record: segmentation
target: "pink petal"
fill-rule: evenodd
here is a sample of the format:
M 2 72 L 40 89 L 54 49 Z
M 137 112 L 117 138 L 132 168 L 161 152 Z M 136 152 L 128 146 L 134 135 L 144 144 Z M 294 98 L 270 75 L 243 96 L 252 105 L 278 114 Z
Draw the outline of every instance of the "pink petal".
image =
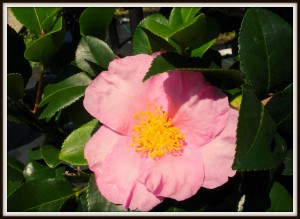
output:
M 111 152 L 112 148 L 116 141 L 124 137 L 114 132 L 108 128 L 104 125 L 102 125 L 100 129 L 95 133 L 94 134 L 87 143 L 84 150 L 84 155 L 89 164 L 89 168 L 94 171 L 96 166 L 99 167 L 101 166 L 107 155 L 107 154 Z
M 196 149 L 185 148 L 183 155 L 177 156 L 169 155 L 161 159 L 154 162 L 154 164 L 151 168 L 145 169 L 143 174 L 139 178 L 140 181 L 145 184 L 148 190 L 152 192 L 157 196 L 168 197 L 178 200 L 184 200 L 194 195 L 198 191 L 201 186 L 203 182 L 204 177 L 204 173 L 202 157 L 200 148 Z
M 116 204 L 122 204 L 125 208 L 129 208 L 133 210 L 138 209 L 143 211 L 147 211 L 151 209 L 162 201 L 162 199 L 157 197 L 147 190 L 144 185 L 137 181 L 137 178 L 139 174 L 142 160 L 147 158 L 143 158 L 137 153 L 133 150 L 135 149 L 130 146 L 131 137 L 125 137 L 120 141 L 116 142 L 110 154 L 108 154 L 102 166 L 96 169 L 95 174 L 97 185 L 102 195 L 108 200 Z
M 164 85 L 169 101 L 169 116 L 173 118 L 173 124 L 178 127 L 186 138 L 187 144 L 190 145 L 188 140 L 195 139 L 198 143 L 192 146 L 198 147 L 204 145 L 213 139 L 223 130 L 227 122 L 229 114 L 229 107 L 228 100 L 225 94 L 221 92 L 218 88 L 212 86 L 206 81 L 201 72 L 181 71 L 173 71 L 165 82 Z
M 236 146 L 236 132 L 238 117 L 238 111 L 231 109 L 229 119 L 227 124 L 224 130 L 212 141 L 206 145 L 201 148 L 203 156 L 204 161 L 205 177 L 203 187 L 211 189 L 215 188 L 223 184 L 228 181 L 228 177 L 234 176 L 236 171 L 232 170 L 232 166 L 234 158 Z
M 88 112 L 107 126 L 117 132 L 124 134 L 128 134 L 136 120 L 134 118 L 135 113 L 146 110 L 147 106 L 147 102 L 163 106 L 165 110 L 167 106 L 167 101 L 163 86 L 163 81 L 168 77 L 167 73 L 152 77 L 143 83 L 142 80 L 149 68 L 153 57 L 149 55 L 142 54 L 134 56 L 128 56 L 124 58 L 113 60 L 109 65 L 108 71 L 102 72 L 88 87 L 85 92 L 84 105 Z

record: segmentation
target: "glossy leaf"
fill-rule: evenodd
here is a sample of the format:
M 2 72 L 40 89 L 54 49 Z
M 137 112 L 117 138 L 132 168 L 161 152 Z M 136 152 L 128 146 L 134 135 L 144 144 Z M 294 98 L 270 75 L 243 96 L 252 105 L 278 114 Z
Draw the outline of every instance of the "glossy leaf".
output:
M 7 197 L 8 197 L 14 193 L 22 184 L 22 182 L 24 178 L 23 174 L 24 164 L 21 163 L 21 162 L 9 155 L 7 157 Z
M 51 23 L 49 20 L 53 19 L 54 15 L 55 17 L 60 9 L 61 8 L 43 7 L 16 7 L 11 9 L 14 15 L 20 22 L 37 36 L 40 36 L 43 29 L 43 32 L 49 32 L 51 29 Z M 50 19 L 46 18 L 50 17 Z
M 190 7 L 192 8 L 186 7 L 182 7 L 181 10 L 181 15 L 183 22 L 188 22 L 193 19 L 196 15 L 201 9 L 200 7 Z
M 200 69 L 202 66 L 203 70 L 204 68 L 208 68 L 210 63 L 205 62 L 199 58 L 193 58 L 182 56 L 178 54 L 174 53 L 165 53 L 155 57 L 151 64 L 150 68 L 146 74 L 143 80 L 144 81 L 151 77 L 152 76 L 169 71 L 177 69 L 184 69 L 189 68 Z
M 17 34 L 15 30 L 8 25 L 7 26 L 7 73 L 18 73 L 22 75 L 24 81 L 24 85 L 28 84 L 29 79 L 31 76 L 31 71 L 32 71 L 31 67 L 29 63 L 24 57 L 24 52 L 26 48 L 23 40 L 19 34 Z
M 100 194 L 96 184 L 94 176 L 90 178 L 87 189 L 86 193 L 87 209 L 90 212 L 112 212 L 127 211 L 120 205 L 116 205 L 108 201 Z
M 167 40 L 162 37 L 155 34 L 150 31 L 150 30 L 142 28 L 144 32 L 145 33 L 146 33 L 148 39 L 150 44 L 151 52 L 152 53 L 162 51 L 167 51 L 169 52 L 176 51 L 176 48 L 170 44 Z
M 133 53 L 134 55 L 139 54 L 152 54 L 152 51 L 150 43 L 148 39 L 147 35 L 142 28 L 138 26 L 135 31 L 133 41 Z
M 188 57 L 182 56 L 178 54 L 172 53 L 166 53 L 156 57 L 153 61 L 150 68 L 146 74 L 143 80 L 144 81 L 152 76 L 169 71 L 176 70 L 184 70 L 199 71 L 204 73 L 204 74 L 212 79 L 224 80 L 229 82 L 232 86 L 240 85 L 242 83 L 242 79 L 240 75 L 239 71 L 235 70 L 217 68 L 213 69 L 209 68 L 211 64 L 210 60 L 192 57 Z
M 8 197 L 12 194 L 22 185 L 22 181 L 8 181 L 7 184 L 7 197 Z
M 9 97 L 16 101 L 20 100 L 23 97 L 24 93 L 24 81 L 21 74 L 12 73 L 7 75 L 7 92 Z
M 272 155 L 274 159 L 275 163 L 275 164 L 274 168 L 271 169 L 270 174 L 270 178 L 272 179 L 277 170 L 280 166 L 284 160 L 285 156 L 286 158 L 287 150 L 287 145 L 283 137 L 282 137 L 277 133 L 275 133 L 274 137 L 274 141 L 272 146 L 271 144 L 272 151 Z
M 52 14 L 51 12 L 47 17 L 42 23 L 42 28 L 45 34 L 46 33 L 47 33 L 51 31 L 54 26 L 54 25 L 57 20 L 59 15 L 59 10 L 60 12 L 61 8 L 56 8 L 52 10 Z
M 60 152 L 59 159 L 70 163 L 76 165 L 87 165 L 87 161 L 84 157 L 84 148 L 87 142 L 91 137 L 98 124 L 98 120 L 92 120 L 74 131 L 66 138 L 62 146 L 62 148 Z
M 65 109 L 66 114 L 67 114 L 70 121 L 71 122 L 72 122 L 74 126 L 71 126 L 75 129 L 79 128 L 79 127 L 88 122 L 92 120 L 93 118 L 86 110 L 84 107 L 83 102 L 84 97 L 81 97 L 80 99 Z
M 55 169 L 52 169 L 45 165 L 40 164 L 36 161 L 32 160 L 33 161 L 29 161 L 24 170 L 24 176 L 26 180 L 26 181 L 39 180 L 53 178 L 55 178 Z
M 106 43 L 94 37 L 90 36 L 83 36 L 80 41 L 76 51 L 76 55 L 75 60 L 76 60 L 76 64 L 79 68 L 88 73 L 92 76 L 95 76 L 100 73 L 103 69 L 107 69 L 109 64 L 115 57 L 114 53 L 112 51 Z
M 234 163 L 233 164 L 233 169 L 242 171 L 259 170 L 270 169 L 274 167 L 275 163 L 271 150 L 270 145 L 276 130 L 276 124 L 270 116 L 264 107 L 257 98 L 250 87 L 248 85 L 244 85 L 242 91 L 243 94 L 242 99 L 241 107 L 239 113 L 238 125 L 237 130 L 237 145 Z
M 59 157 L 60 150 L 59 149 L 51 145 L 41 145 L 40 147 L 41 153 L 46 163 L 50 168 L 54 168 L 59 164 L 62 162 L 60 160 Z
M 246 13 L 243 20 L 239 36 L 239 48 L 241 72 L 243 72 L 246 78 L 247 83 L 251 84 L 255 90 L 255 93 L 260 97 L 266 96 L 269 92 L 273 90 L 278 86 L 291 80 L 292 76 L 292 66 L 293 34 L 291 26 L 279 16 L 265 9 L 255 8 L 250 8 Z
M 51 179 L 45 179 L 43 180 L 34 180 L 27 182 L 21 186 L 18 190 L 8 197 L 7 204 L 7 212 L 21 212 L 28 211 L 26 212 L 41 211 L 59 211 L 61 207 L 67 199 L 73 197 L 77 193 L 73 190 L 74 186 L 68 182 L 64 181 L 57 180 Z
M 285 157 L 283 161 L 284 163 L 284 169 L 282 173 L 282 175 L 286 175 L 289 176 L 293 175 L 293 150 L 291 149 L 292 150 L 288 150 Z
M 277 166 L 279 166 L 283 160 L 287 153 L 287 145 L 283 137 L 281 137 L 277 132 L 274 136 L 275 146 L 273 149 L 273 155 L 274 159 L 277 164 Z
M 23 164 L 19 161 L 12 157 L 13 156 L 8 155 L 7 158 L 7 180 L 10 181 L 22 181 L 24 177 L 23 178 L 23 174 L 24 164 Z
M 50 84 L 46 86 L 44 92 L 44 96 L 42 100 L 39 105 L 39 107 L 47 106 L 40 115 L 39 119 L 47 118 L 51 118 L 55 113 L 64 108 L 70 105 L 84 95 L 84 92 L 87 86 L 91 81 L 91 80 L 85 73 L 81 72 L 55 84 Z
M 28 155 L 31 160 L 39 160 L 43 159 L 43 157 L 39 146 L 38 148 L 34 148 L 30 150 L 29 151 Z
M 179 45 L 182 50 L 186 48 L 191 46 L 198 45 L 204 35 L 206 24 L 205 14 L 200 14 L 189 22 L 185 23 L 181 26 L 169 36 L 169 39 L 173 41 Z
M 278 126 L 287 122 L 289 122 L 290 119 L 292 125 L 293 111 L 293 83 L 286 88 L 282 91 L 274 95 L 267 104 L 266 107 L 267 110 L 275 121 Z M 290 129 L 292 130 L 293 127 L 291 125 Z
M 104 7 L 106 8 L 88 8 L 83 11 L 79 19 L 80 31 L 82 36 L 93 36 L 98 38 L 102 40 L 106 40 L 106 34 L 110 23 L 113 17 L 113 14 L 115 9 L 114 8 L 110 8 Z
M 156 20 L 148 20 L 143 27 L 144 27 L 155 34 L 155 35 L 159 36 L 164 39 L 167 41 L 170 35 L 172 30 L 165 24 L 164 23 L 159 21 L 158 23 Z
M 60 167 L 56 167 L 55 170 L 55 179 L 58 180 L 67 181 L 66 176 L 65 178 L 66 167 L 64 166 Z
M 45 63 L 57 52 L 64 42 L 65 36 L 66 27 L 64 19 L 61 16 L 56 22 L 54 25 L 53 29 L 48 33 L 36 40 L 26 48 L 24 55 L 26 59 L 31 61 Z
M 208 49 L 212 47 L 214 44 L 218 36 L 219 36 L 220 30 L 219 23 L 218 25 L 217 21 L 212 18 L 208 17 L 206 17 L 206 26 L 204 34 L 202 38 L 198 42 L 198 44 L 196 44 L 193 46 L 193 50 L 191 52 L 191 56 L 194 57 L 202 57 Z
M 145 33 L 147 34 L 150 44 L 152 50 L 155 51 L 163 50 L 170 51 L 175 51 L 174 48 L 181 54 L 183 54 L 185 48 L 198 43 L 201 39 L 204 33 L 205 27 L 205 16 L 204 14 L 194 17 L 198 9 L 189 8 L 185 9 L 173 9 L 173 11 L 178 11 L 178 13 L 173 13 L 170 17 L 173 22 L 172 17 L 177 21 L 173 21 L 177 24 L 169 23 L 167 19 L 162 16 L 150 16 L 142 21 L 139 26 L 145 30 L 146 29 Z M 137 34 L 142 40 L 147 42 L 144 35 L 138 30 Z M 137 45 L 137 43 L 134 44 Z
M 75 210 L 78 212 L 87 212 L 88 210 L 86 195 L 86 193 L 84 193 L 84 194 L 80 196 L 78 206 L 79 207 Z
M 153 52 L 152 46 L 156 46 L 156 48 L 159 47 L 159 42 L 166 43 L 166 40 L 160 37 L 156 34 L 151 32 L 148 28 L 148 27 L 147 23 L 150 21 L 154 21 L 162 25 L 167 25 L 168 21 L 165 17 L 160 14 L 152 14 L 143 19 L 137 27 L 134 34 L 133 43 L 133 54 L 152 54 Z M 148 33 L 149 37 L 145 31 L 146 28 L 148 31 Z M 158 39 L 159 41 L 158 43 L 157 41 Z
M 271 212 L 292 212 L 293 210 L 293 202 L 289 194 L 285 188 L 279 183 L 278 182 L 274 182 L 270 192 L 271 205 L 269 209 L 266 211 Z
M 171 12 L 169 18 L 169 26 L 172 28 L 176 28 L 187 22 L 190 22 L 200 10 L 202 8 L 194 7 L 174 7 Z

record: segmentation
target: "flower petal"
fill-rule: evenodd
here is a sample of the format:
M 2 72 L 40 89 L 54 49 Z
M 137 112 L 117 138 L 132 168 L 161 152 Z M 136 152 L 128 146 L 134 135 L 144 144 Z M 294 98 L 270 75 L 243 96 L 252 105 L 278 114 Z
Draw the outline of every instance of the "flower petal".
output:
M 232 166 L 234 158 L 236 146 L 236 132 L 238 117 L 238 111 L 231 109 L 229 119 L 227 125 L 223 131 L 212 141 L 205 146 L 201 147 L 203 156 L 205 173 L 205 177 L 203 187 L 207 188 L 212 189 L 224 184 L 228 181 L 228 177 L 231 177 L 235 175 L 236 171 L 232 170 Z
M 161 202 L 162 199 L 157 197 L 146 189 L 144 185 L 137 181 L 137 177 L 139 174 L 140 168 L 140 164 L 143 158 L 139 154 L 134 151 L 134 148 L 130 147 L 130 137 L 125 137 L 120 141 L 116 142 L 110 154 L 108 154 L 103 165 L 99 168 L 97 168 L 95 174 L 97 185 L 102 195 L 111 202 L 118 204 L 122 204 L 125 208 L 129 208 L 133 210 L 138 209 L 144 211 L 148 211 Z
M 101 166 L 107 155 L 107 154 L 111 152 L 113 146 L 118 139 L 125 137 L 116 133 L 108 128 L 104 125 L 102 125 L 99 130 L 95 133 L 94 134 L 87 143 L 84 150 L 84 155 L 89 164 L 89 168 L 94 171 L 95 171 L 96 166 L 97 168 L 101 167 Z
M 152 77 L 143 83 L 142 80 L 148 70 L 153 59 L 153 56 L 143 54 L 134 56 L 130 56 L 120 59 L 115 59 L 109 64 L 108 71 L 105 71 L 95 78 L 91 84 L 87 88 L 85 92 L 84 105 L 88 112 L 107 126 L 117 132 L 124 134 L 128 134 L 132 127 L 136 122 L 134 118 L 135 113 L 146 110 L 147 106 L 147 102 L 163 106 L 165 110 L 167 106 L 167 101 L 163 86 L 163 81 L 168 77 L 167 73 Z
M 158 160 L 154 162 L 154 164 L 151 168 L 145 169 L 143 174 L 139 177 L 139 180 L 146 185 L 147 189 L 157 196 L 168 197 L 175 199 L 179 201 L 186 199 L 194 195 L 198 191 L 201 186 L 203 182 L 204 176 L 204 172 L 201 152 L 201 148 L 195 149 L 185 148 L 183 155 L 177 156 L 169 155 Z
M 198 147 L 204 145 L 213 139 L 224 129 L 228 119 L 229 113 L 229 106 L 227 96 L 217 88 L 209 84 L 205 79 L 201 72 L 181 71 L 173 71 L 168 79 L 165 80 L 164 86 L 169 102 L 169 115 L 173 120 L 173 124 L 180 129 L 184 136 L 190 136 L 186 140 L 189 146 L 189 139 L 196 139 L 197 144 L 192 146 Z

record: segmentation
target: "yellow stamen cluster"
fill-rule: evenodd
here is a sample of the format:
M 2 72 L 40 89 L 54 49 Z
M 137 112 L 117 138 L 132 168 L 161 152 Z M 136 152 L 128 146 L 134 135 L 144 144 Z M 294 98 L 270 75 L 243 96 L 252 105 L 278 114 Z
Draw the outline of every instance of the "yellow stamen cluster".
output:
M 182 151 L 183 142 L 185 138 L 181 133 L 179 128 L 173 126 L 171 118 L 168 118 L 167 113 L 163 111 L 161 106 L 154 105 L 154 106 L 151 110 L 150 103 L 147 103 L 148 109 L 145 111 L 140 112 L 135 114 L 134 118 L 138 121 L 138 124 L 133 127 L 132 131 L 134 134 L 132 138 L 132 146 L 136 146 L 135 151 L 142 153 L 142 155 L 146 154 L 153 158 L 159 158 L 166 154 L 176 154 Z

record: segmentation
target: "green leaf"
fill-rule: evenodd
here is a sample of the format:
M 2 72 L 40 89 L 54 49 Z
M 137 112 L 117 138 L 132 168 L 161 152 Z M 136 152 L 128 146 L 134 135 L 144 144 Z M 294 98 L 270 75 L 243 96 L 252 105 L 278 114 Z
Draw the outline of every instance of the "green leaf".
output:
M 52 18 L 57 15 L 57 14 L 60 9 L 61 8 L 41 7 L 20 7 L 16 8 L 11 9 L 14 15 L 19 21 L 21 23 L 31 31 L 37 36 L 41 36 L 42 30 L 45 32 L 49 32 L 51 29 L 51 25 L 49 25 L 50 23 L 47 18 L 49 17 Z
M 264 107 L 257 98 L 250 87 L 248 85 L 244 85 L 242 89 L 243 94 L 242 99 L 241 107 L 239 113 L 238 125 L 237 130 L 237 145 L 234 163 L 233 164 L 233 169 L 242 171 L 259 170 L 270 169 L 275 166 L 275 162 L 272 155 L 270 144 L 272 140 L 276 130 L 276 124 L 265 109 Z
M 110 23 L 113 17 L 114 12 L 115 8 L 110 8 L 104 7 L 106 8 L 88 8 L 83 11 L 79 19 L 80 31 L 82 36 L 93 36 L 98 38 L 102 40 L 106 40 L 106 33 L 108 29 Z
M 178 55 L 180 54 L 172 53 L 165 53 L 155 57 L 152 63 L 150 68 L 146 74 L 143 80 L 144 81 L 151 77 L 152 76 L 169 71 L 178 69 L 182 69 L 183 70 L 188 68 L 191 69 L 199 69 L 204 68 L 202 69 L 208 68 L 210 63 L 204 62 L 202 59 L 198 58 L 194 58 Z
M 80 41 L 76 51 L 76 55 L 75 58 L 76 64 L 79 68 L 88 73 L 92 76 L 95 76 L 100 73 L 101 70 L 106 69 L 108 68 L 108 64 L 116 57 L 112 51 L 106 43 L 94 37 L 90 36 L 83 36 Z
M 16 101 L 20 100 L 23 97 L 24 93 L 24 81 L 21 74 L 12 73 L 7 75 L 7 92 L 9 97 Z
M 194 7 L 174 7 L 171 12 L 169 18 L 169 25 L 172 29 L 176 29 L 177 28 L 183 24 L 191 21 L 200 10 L 202 8 Z
M 272 179 L 275 173 L 282 163 L 285 157 L 286 157 L 287 151 L 287 145 L 284 139 L 277 133 L 275 133 L 274 138 L 274 144 L 272 152 L 272 156 L 273 156 L 275 163 L 275 165 L 273 169 L 271 169 L 270 174 L 271 179 Z
M 159 51 L 167 51 L 169 52 L 176 51 L 176 48 L 170 44 L 167 40 L 162 37 L 158 35 L 157 35 L 149 30 L 142 27 L 142 29 L 146 34 L 150 44 L 151 52 L 151 53 Z
M 23 164 L 19 161 L 12 157 L 13 156 L 8 155 L 7 158 L 7 180 L 10 181 L 22 181 L 24 177 L 23 178 L 23 174 L 24 164 Z
M 267 110 L 270 114 L 278 126 L 286 122 L 288 122 L 288 120 L 292 120 L 293 116 L 293 83 L 286 88 L 282 91 L 274 95 L 267 104 L 266 107 Z M 291 125 L 290 129 L 294 128 Z
M 40 164 L 36 161 L 32 160 L 30 160 L 26 166 L 23 173 L 26 180 L 26 181 L 39 180 L 46 179 L 55 178 L 55 169 L 52 169 L 45 165 Z
M 24 52 L 26 48 L 23 40 L 21 36 L 12 28 L 8 25 L 7 26 L 7 73 L 18 73 L 22 75 L 24 82 L 25 86 L 28 82 L 31 75 L 32 70 L 30 65 L 28 61 L 24 58 Z
M 292 78 L 292 67 L 293 33 L 292 28 L 284 19 L 273 13 L 264 9 L 256 8 L 250 8 L 246 13 L 242 22 L 239 36 L 239 44 L 240 64 L 241 70 L 245 75 L 247 83 L 251 84 L 255 90 L 255 92 L 259 97 L 263 97 L 280 85 L 289 82 Z
M 83 102 L 83 97 L 80 98 L 80 99 L 73 104 L 67 108 L 66 107 L 65 113 L 66 113 L 68 117 L 70 122 L 72 122 L 74 126 L 73 125 L 74 129 L 75 129 L 92 120 L 93 118 L 86 110 L 84 107 Z
M 291 149 L 289 150 L 288 150 L 285 157 L 283 161 L 284 163 L 284 169 L 282 173 L 282 175 L 286 175 L 289 176 L 293 175 L 293 150 Z
M 55 8 L 52 12 L 52 13 L 48 15 L 46 19 L 42 22 L 42 29 L 43 29 L 45 33 L 50 32 L 54 26 L 54 25 L 57 20 L 59 11 L 62 9 L 60 8 Z
M 84 91 L 91 81 L 91 80 L 85 73 L 81 72 L 55 84 L 50 84 L 46 86 L 44 92 L 44 96 L 42 100 L 39 105 L 39 107 L 47 106 L 43 111 L 39 118 L 41 119 L 46 118 L 51 118 L 57 112 L 73 103 L 77 100 L 84 95 Z
M 22 181 L 8 181 L 7 184 L 7 197 L 8 197 L 12 194 L 22 185 Z
M 42 180 L 35 180 L 27 182 L 21 186 L 18 190 L 8 197 L 7 204 L 7 212 L 21 212 L 28 211 L 26 212 L 41 211 L 59 211 L 59 210 L 66 200 L 74 196 L 75 196 L 76 192 L 73 185 L 65 181 L 56 180 L 52 179 L 46 179 Z
M 192 8 L 186 7 L 182 7 L 181 10 L 181 16 L 184 23 L 191 21 L 195 16 L 201 9 L 200 7 L 190 7 Z
M 86 193 L 87 209 L 89 212 L 112 212 L 127 211 L 121 205 L 117 205 L 113 204 L 108 201 L 100 194 L 96 184 L 94 176 L 92 177 L 90 177 Z
M 162 73 L 174 70 L 184 70 L 199 71 L 203 73 L 208 77 L 213 80 L 223 81 L 223 83 L 227 83 L 225 81 L 229 82 L 226 84 L 231 84 L 233 87 L 242 83 L 242 79 L 239 71 L 235 70 L 225 69 L 210 69 L 209 67 L 212 62 L 205 59 L 198 58 L 182 56 L 178 54 L 174 53 L 165 53 L 156 57 L 155 57 L 152 63 L 150 68 L 146 74 L 143 80 L 144 81 L 153 76 Z
M 60 160 L 59 157 L 60 150 L 59 149 L 51 145 L 41 145 L 40 147 L 41 153 L 46 163 L 50 168 L 54 168 L 59 164 L 62 162 Z
M 286 189 L 279 183 L 278 182 L 274 182 L 270 192 L 271 205 L 269 209 L 266 210 L 269 212 L 292 212 L 293 210 L 293 201 L 290 196 Z
M 147 22 L 142 26 L 147 29 L 156 35 L 166 40 L 168 40 L 168 38 L 171 32 L 171 29 L 166 25 L 162 23 L 158 22 L 154 20 L 147 20 Z
M 134 55 L 139 54 L 151 54 L 153 53 L 151 47 L 151 46 L 146 33 L 145 32 L 142 28 L 138 26 L 135 31 L 133 41 L 133 53 Z
M 78 208 L 77 207 L 76 212 L 87 212 L 88 210 L 86 195 L 86 193 L 85 193 L 81 195 L 79 199 Z
M 87 165 L 87 161 L 84 157 L 84 148 L 86 144 L 91 137 L 93 133 L 93 131 L 97 128 L 98 124 L 98 120 L 92 120 L 74 131 L 66 138 L 62 146 L 62 149 L 59 156 L 59 159 L 70 163 L 74 165 Z
M 67 181 L 66 176 L 65 178 L 66 167 L 64 166 L 56 168 L 55 169 L 55 178 L 56 180 L 60 180 Z
M 184 24 L 174 31 L 172 32 L 174 33 L 169 36 L 169 39 L 173 41 L 179 45 L 182 50 L 183 53 L 185 48 L 192 46 L 197 45 L 201 42 L 201 41 L 204 35 L 206 26 L 206 19 L 204 14 L 202 13 L 188 22 Z
M 206 17 L 206 26 L 204 34 L 204 36 L 199 40 L 198 44 L 195 44 L 192 49 L 191 54 L 192 57 L 202 57 L 209 48 L 213 46 L 216 40 L 219 35 L 220 31 L 220 29 L 219 25 L 217 21 L 209 17 Z
M 275 148 L 273 150 L 273 155 L 274 159 L 277 164 L 277 166 L 279 166 L 283 160 L 287 153 L 287 145 L 283 137 L 282 137 L 277 133 L 276 132 L 274 136 L 275 144 Z
M 64 19 L 61 16 L 56 22 L 52 30 L 38 39 L 34 41 L 31 45 L 26 48 L 24 55 L 24 57 L 28 60 L 36 62 L 40 62 L 44 64 L 57 52 L 64 42 L 65 36 L 66 27 Z
M 152 14 L 143 19 L 137 27 L 134 34 L 133 43 L 133 54 L 152 54 L 153 52 L 152 46 L 155 46 L 159 48 L 159 43 L 156 43 L 158 39 L 161 43 L 165 44 L 166 40 L 160 37 L 149 30 L 147 24 L 150 21 L 154 21 L 162 25 L 167 25 L 168 21 L 165 17 L 160 14 Z M 148 37 L 145 31 L 146 28 L 148 31 Z
M 30 150 L 29 149 L 29 154 L 28 154 L 30 159 L 33 160 L 39 160 L 43 159 L 43 157 L 39 146 L 38 148 L 34 148 Z

